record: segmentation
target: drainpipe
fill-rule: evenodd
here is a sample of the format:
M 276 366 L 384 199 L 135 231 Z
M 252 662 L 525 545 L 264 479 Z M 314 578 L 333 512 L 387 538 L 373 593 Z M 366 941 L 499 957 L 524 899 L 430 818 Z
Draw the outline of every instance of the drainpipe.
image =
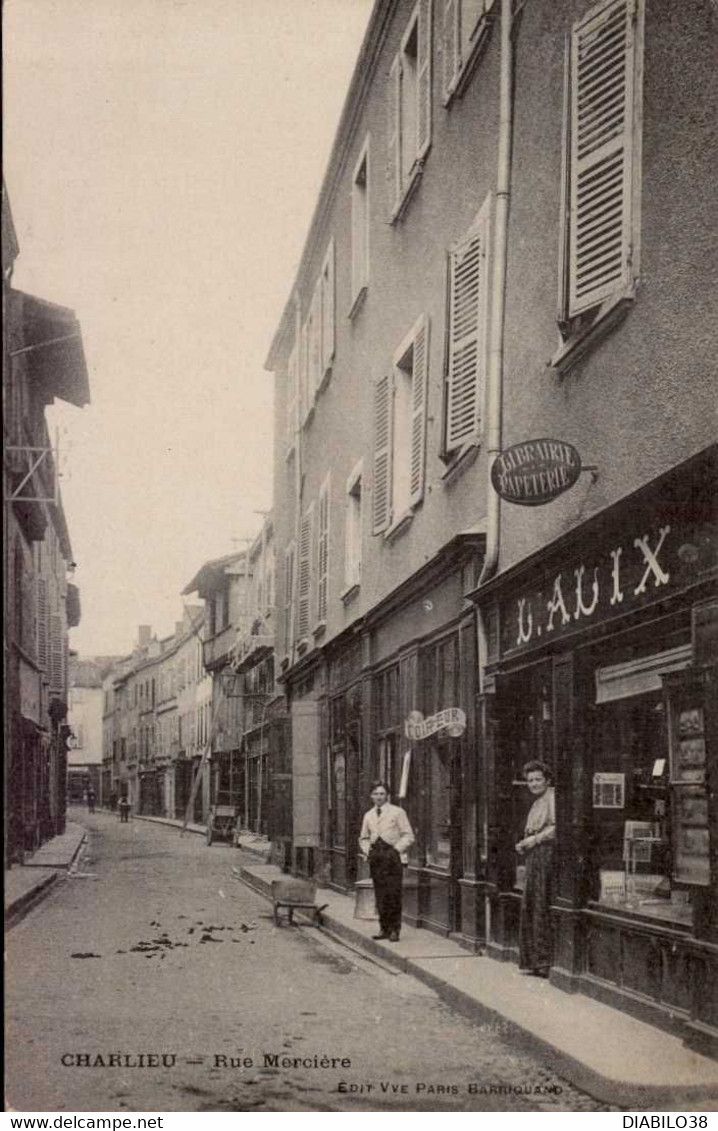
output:
M 494 266 L 492 286 L 490 345 L 487 385 L 487 541 L 485 558 L 478 584 L 482 585 L 494 575 L 498 564 L 500 541 L 500 498 L 491 485 L 491 469 L 502 448 L 502 414 L 508 227 L 510 199 L 511 157 L 513 119 L 513 89 L 512 0 L 502 0 L 501 27 L 499 134 L 497 173 Z
M 301 400 L 302 371 L 301 340 L 301 311 L 299 294 L 295 294 L 295 316 L 294 339 L 296 392 L 294 429 L 295 435 L 295 537 L 294 572 L 292 590 L 292 602 L 293 615 L 288 634 L 290 669 L 296 659 L 296 629 L 298 613 L 301 531 L 302 513 L 302 478 L 303 470 Z
M 487 385 L 487 532 L 486 552 L 478 586 L 484 585 L 495 573 L 498 565 L 500 545 L 500 499 L 491 482 L 491 469 L 502 448 L 502 420 L 505 314 L 513 113 L 513 0 L 502 0 L 501 16 L 499 134 L 497 174 L 494 265 L 492 287 L 490 345 Z M 480 611 L 478 616 L 479 668 L 481 674 L 487 651 L 484 621 Z M 487 891 L 485 898 L 485 928 L 487 945 L 491 939 L 491 902 Z

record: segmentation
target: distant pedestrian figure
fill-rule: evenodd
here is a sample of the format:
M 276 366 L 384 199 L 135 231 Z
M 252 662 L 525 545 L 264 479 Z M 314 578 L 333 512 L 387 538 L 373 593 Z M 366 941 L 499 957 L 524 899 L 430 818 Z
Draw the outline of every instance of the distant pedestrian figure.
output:
M 403 809 L 388 803 L 388 792 L 385 784 L 379 781 L 373 784 L 371 796 L 374 807 L 365 814 L 359 840 L 362 853 L 368 859 L 381 931 L 374 938 L 399 942 L 402 917 L 402 903 L 403 865 L 406 861 L 406 851 L 415 839 L 407 816 Z
M 552 928 L 550 910 L 553 892 L 555 825 L 555 803 L 554 790 L 550 783 L 550 768 L 541 761 L 530 761 L 524 765 L 523 772 L 530 791 L 535 799 L 527 818 L 524 838 L 516 844 L 516 852 L 526 860 L 525 883 L 522 902 L 519 941 L 519 965 L 522 972 L 548 978 L 552 957 Z
M 90 787 L 87 794 L 87 799 L 88 811 L 93 814 L 95 810 L 96 795 L 94 789 Z
M 128 823 L 130 808 L 130 802 L 126 797 L 122 797 L 119 802 L 120 817 L 120 821 L 124 823 Z

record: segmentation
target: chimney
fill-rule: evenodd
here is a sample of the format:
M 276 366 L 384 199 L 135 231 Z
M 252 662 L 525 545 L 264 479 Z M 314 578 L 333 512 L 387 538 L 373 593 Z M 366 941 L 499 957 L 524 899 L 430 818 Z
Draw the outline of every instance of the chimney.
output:
M 138 628 L 138 648 L 148 647 L 152 636 L 152 629 L 150 625 L 140 625 Z

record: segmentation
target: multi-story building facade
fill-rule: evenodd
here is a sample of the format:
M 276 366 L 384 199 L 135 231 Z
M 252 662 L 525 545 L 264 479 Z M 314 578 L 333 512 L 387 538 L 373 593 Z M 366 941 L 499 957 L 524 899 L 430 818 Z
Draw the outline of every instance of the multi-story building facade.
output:
M 284 694 L 276 679 L 275 656 L 275 584 L 276 568 L 273 518 L 267 515 L 264 520 L 261 532 L 249 547 L 246 556 L 248 583 L 248 630 L 236 640 L 229 663 L 237 677 L 231 694 L 240 700 L 243 760 L 241 764 L 243 805 L 240 821 L 246 830 L 270 838 L 275 845 L 278 859 L 284 859 L 284 845 L 291 843 L 291 767 L 289 763 L 288 720 Z
M 103 776 L 104 706 L 103 682 L 107 673 L 116 663 L 119 657 L 96 657 L 84 659 L 70 652 L 69 665 L 68 715 L 67 720 L 70 731 L 68 742 L 67 769 L 67 797 L 70 802 L 83 802 L 87 797 L 88 791 L 92 788 L 98 805 L 108 804 L 111 790 L 110 782 Z
M 267 363 L 276 375 L 275 520 L 279 606 L 276 652 L 292 715 L 294 845 L 297 868 L 322 874 L 342 888 L 359 877 L 358 831 L 372 779 L 381 776 L 406 807 L 419 835 L 410 863 L 405 905 L 411 921 L 477 937 L 467 912 L 477 870 L 475 771 L 476 617 L 466 594 L 476 583 L 485 541 L 485 455 L 481 446 L 488 331 L 485 285 L 490 263 L 488 235 L 494 208 L 499 62 L 487 15 L 475 4 L 476 36 L 464 44 L 466 58 L 459 77 L 439 65 L 442 16 L 424 0 L 419 4 L 381 3 L 373 11 L 298 274 Z M 431 717 L 447 707 L 464 711 L 468 726 L 460 737 L 441 729 L 414 751 L 403 730 L 411 711 Z
M 57 449 L 49 434 L 44 408 L 57 397 L 81 408 L 89 402 L 89 387 L 79 325 L 72 311 L 12 288 L 11 279 L 18 248 L 4 185 L 2 205 L 3 296 L 3 406 L 4 428 L 3 479 L 4 641 L 4 731 L 5 861 L 19 860 L 42 841 L 64 830 L 67 762 L 68 630 L 80 622 L 79 592 L 71 579 L 74 561 L 58 483 Z
M 234 691 L 235 680 L 230 664 L 236 642 L 248 631 L 250 624 L 248 564 L 246 553 L 238 552 L 205 563 L 183 591 L 183 595 L 197 594 L 204 600 L 203 667 L 211 682 L 211 694 L 205 693 L 198 720 L 196 753 L 193 768 L 193 782 L 200 774 L 200 779 L 195 786 L 194 820 L 205 822 L 212 804 L 233 804 L 242 813 L 245 803 L 242 746 L 242 700 Z
M 717 278 L 710 246 L 717 201 L 710 135 L 718 85 L 705 48 L 715 33 L 715 8 L 706 0 L 677 8 L 664 0 L 532 0 L 527 5 L 469 0 L 379 0 L 372 15 L 294 286 L 267 360 L 276 382 L 275 525 L 279 601 L 276 652 L 292 716 L 294 866 L 345 888 L 358 876 L 356 834 L 371 777 L 382 776 L 405 805 L 417 832 L 404 895 L 408 921 L 455 934 L 501 959 L 515 959 L 523 873 L 514 852 L 528 806 L 520 768 L 531 755 L 543 758 L 555 773 L 558 820 L 553 982 L 597 996 L 709 1044 L 718 1027 L 718 864 L 715 690 L 715 325 L 708 306 Z M 592 467 L 565 493 L 565 459 Z M 510 445 L 544 438 L 550 445 L 509 454 Z
M 202 651 L 205 611 L 200 605 L 185 606 L 185 614 L 176 652 L 179 756 L 175 764 L 172 798 L 167 801 L 167 814 L 183 819 L 191 795 L 193 775 L 200 763 L 211 719 L 212 680 L 204 668 Z M 199 797 L 198 807 L 206 814 L 209 794 L 209 783 L 207 779 Z
M 148 626 L 140 626 L 137 645 L 131 655 L 118 662 L 104 683 L 103 762 L 111 780 L 111 792 L 118 798 L 125 795 L 139 814 L 184 818 L 191 795 L 195 772 L 199 766 L 211 719 L 211 678 L 207 676 L 202 663 L 202 640 L 204 611 L 200 606 L 185 607 L 183 619 L 175 624 L 175 633 L 159 640 Z M 190 820 L 205 821 L 209 803 L 209 776 L 202 770 L 202 778 L 208 778 L 196 791 Z

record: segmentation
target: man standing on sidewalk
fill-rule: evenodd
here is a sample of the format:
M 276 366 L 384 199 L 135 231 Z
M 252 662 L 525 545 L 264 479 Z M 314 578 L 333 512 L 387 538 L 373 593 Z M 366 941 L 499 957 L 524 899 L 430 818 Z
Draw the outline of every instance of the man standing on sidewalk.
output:
M 373 783 L 371 795 L 373 806 L 364 816 L 359 841 L 362 854 L 368 859 L 380 924 L 380 933 L 372 937 L 393 942 L 399 941 L 401 925 L 402 901 L 403 865 L 406 861 L 406 850 L 414 841 L 414 835 L 404 809 L 388 803 L 388 789 L 383 781 Z

